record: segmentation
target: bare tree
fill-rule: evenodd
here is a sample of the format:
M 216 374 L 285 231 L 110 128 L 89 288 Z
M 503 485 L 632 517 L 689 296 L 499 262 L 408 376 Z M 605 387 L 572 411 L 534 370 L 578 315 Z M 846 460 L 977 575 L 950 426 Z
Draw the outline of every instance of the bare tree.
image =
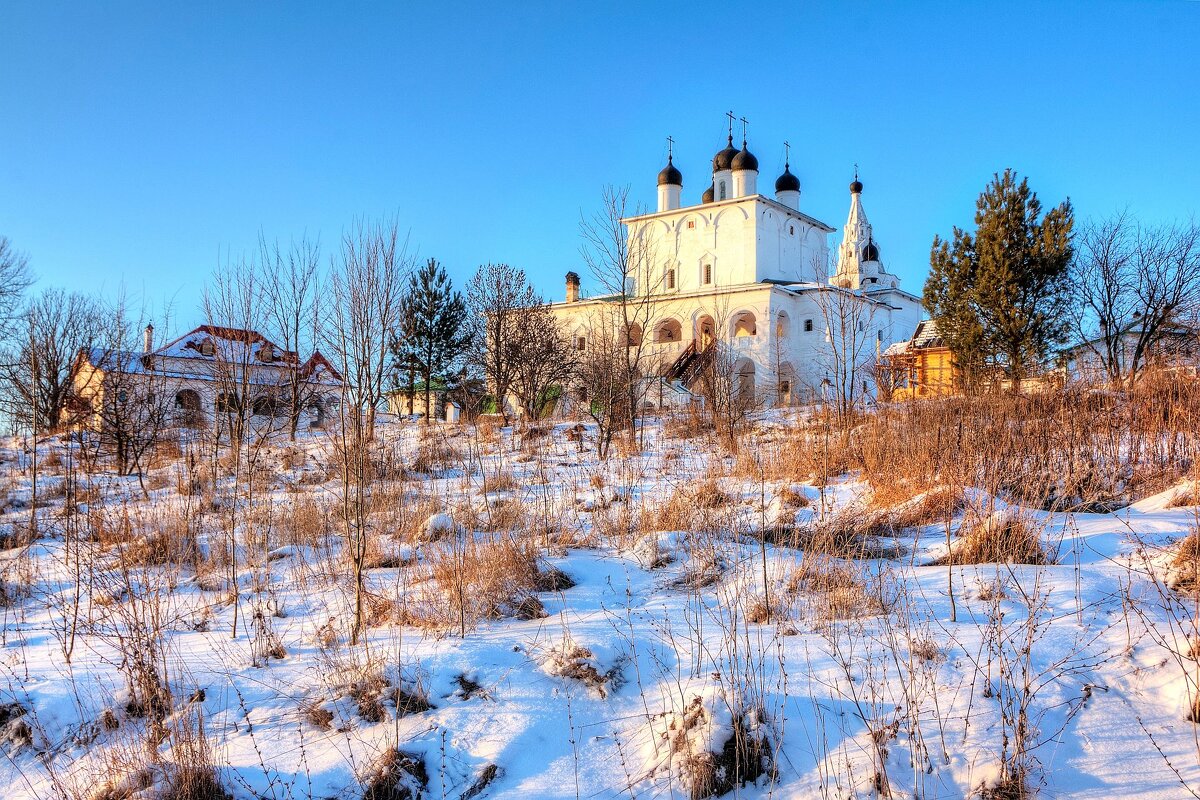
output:
M 80 353 L 80 358 L 88 358 L 88 368 L 77 370 L 75 394 L 91 416 L 89 422 L 95 430 L 94 441 L 99 451 L 110 455 L 118 475 L 137 475 L 144 495 L 148 493 L 142 480 L 147 466 L 147 458 L 172 421 L 173 394 L 167 374 L 159 369 L 139 339 L 147 321 L 144 317 L 134 321 L 123 298 L 106 312 L 106 320 L 90 353 Z
M 741 354 L 730 339 L 723 339 L 719 334 L 706 354 L 704 367 L 700 375 L 701 393 L 716 430 L 731 452 L 736 453 L 738 446 L 738 436 L 749 416 L 760 407 L 761 403 L 756 391 L 755 376 L 752 365 L 747 369 L 748 359 Z M 714 312 L 714 330 L 718 332 L 730 329 L 728 311 L 722 308 Z
M 875 303 L 858 291 L 834 287 L 822 287 L 814 296 L 821 313 L 826 345 L 827 375 L 827 386 L 835 411 L 844 420 L 849 420 L 857 407 L 867 398 L 868 386 L 879 340 L 875 323 Z
M 388 345 L 399 326 L 404 277 L 411 267 L 406 244 L 399 244 L 396 221 L 371 225 L 360 222 L 352 232 L 345 234 L 330 282 L 330 311 L 322 338 L 328 343 L 343 377 L 335 445 L 339 451 L 339 477 L 342 491 L 341 512 L 344 538 L 354 574 L 354 621 L 351 641 L 357 645 L 364 629 L 367 597 L 365 576 L 369 527 L 368 512 L 373 476 L 369 448 L 374 436 L 376 410 L 383 397 L 385 371 L 389 355 Z
M 251 261 L 241 259 L 227 262 L 215 271 L 210 285 L 205 289 L 202 300 L 203 312 L 211 327 L 213 343 L 213 377 L 218 389 L 214 421 L 216 437 L 226 434 L 235 454 L 239 454 L 244 443 L 257 392 L 261 391 L 259 369 L 261 341 L 255 340 L 256 329 L 262 321 L 264 288 L 260 274 Z
M 468 363 L 483 373 L 496 400 L 497 409 L 507 425 L 510 420 L 507 399 L 513 390 L 521 363 L 522 341 L 527 332 L 526 314 L 541 303 L 526 278 L 524 271 L 506 264 L 488 264 L 480 267 L 466 287 L 466 300 L 472 319 L 473 330 L 468 353 Z
M 641 213 L 641 209 L 629 208 L 628 187 L 617 188 L 609 186 L 603 191 L 600 209 L 590 217 L 582 218 L 580 224 L 582 243 L 580 252 L 593 278 L 604 292 L 613 298 L 620 340 L 624 346 L 618 366 L 623 373 L 618 379 L 628 395 L 621 407 L 629 414 L 629 429 L 634 431 L 647 388 L 644 378 L 648 369 L 645 333 L 655 315 L 656 297 L 664 281 L 665 271 L 658 259 L 659 253 L 649 228 L 640 228 L 636 235 L 630 236 L 626 220 Z
M 527 419 L 536 420 L 541 416 L 556 387 L 560 390 L 571 378 L 574 370 L 577 351 L 562 330 L 554 314 L 547 305 L 539 303 L 526 311 L 524 329 L 519 339 L 519 355 L 512 389 Z
M 12 331 L 12 326 L 25 291 L 33 282 L 32 274 L 29 268 L 27 255 L 14 249 L 8 237 L 0 236 L 0 338 L 6 338 Z
M 0 366 L 9 414 L 20 424 L 31 425 L 41 432 L 57 430 L 72 422 L 70 406 L 76 372 L 79 368 L 78 354 L 94 342 L 101 317 L 99 307 L 90 297 L 49 287 L 31 301 L 21 316 L 19 325 L 14 332 L 12 350 Z
M 1169 342 L 1173 325 L 1183 321 L 1200 300 L 1200 227 L 1195 222 L 1148 228 L 1124 213 L 1108 219 L 1087 223 L 1078 236 L 1071 272 L 1076 309 L 1076 330 L 1113 384 L 1132 381 L 1146 362 Z
M 293 355 L 282 362 L 284 370 L 283 403 L 286 412 L 289 438 L 295 440 L 304 409 L 313 401 L 315 388 L 304 372 L 300 354 L 316 347 L 319 325 L 317 300 L 320 295 L 320 244 L 305 238 L 291 244 L 285 252 L 277 242 L 269 246 L 260 235 L 260 266 L 263 271 L 264 316 L 269 333 L 282 348 Z
M 600 459 L 607 458 L 615 434 L 629 426 L 633 417 L 628 405 L 634 393 L 627 384 L 626 346 L 621 335 L 619 310 L 606 309 L 591 315 L 588 319 L 585 347 L 579 356 L 575 374 L 574 387 L 584 407 L 597 426 L 597 448 Z

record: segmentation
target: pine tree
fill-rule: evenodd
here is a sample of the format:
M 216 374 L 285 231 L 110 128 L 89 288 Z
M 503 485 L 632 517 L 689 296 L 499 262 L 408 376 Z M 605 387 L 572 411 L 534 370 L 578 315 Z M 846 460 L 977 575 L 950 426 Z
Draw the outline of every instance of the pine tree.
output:
M 935 236 L 931 254 L 931 272 L 925 287 L 925 303 L 946 340 L 965 379 L 973 383 L 987 363 L 1001 362 L 1016 389 L 1029 370 L 1044 360 L 1051 346 L 1064 340 L 1068 330 L 1067 311 L 1070 300 L 1068 269 L 1072 254 L 1073 209 L 1067 200 L 1045 214 L 1035 192 L 1009 168 L 1003 175 L 996 174 L 977 201 L 974 234 L 955 228 L 952 243 Z
M 420 376 L 423 384 L 427 424 L 432 416 L 432 384 L 435 378 L 443 378 L 464 352 L 469 341 L 466 306 L 460 293 L 453 291 L 452 284 L 445 271 L 434 258 L 412 274 L 402 304 L 402 327 L 399 335 L 393 338 L 391 346 L 394 369 Z M 413 387 L 409 378 L 410 399 Z

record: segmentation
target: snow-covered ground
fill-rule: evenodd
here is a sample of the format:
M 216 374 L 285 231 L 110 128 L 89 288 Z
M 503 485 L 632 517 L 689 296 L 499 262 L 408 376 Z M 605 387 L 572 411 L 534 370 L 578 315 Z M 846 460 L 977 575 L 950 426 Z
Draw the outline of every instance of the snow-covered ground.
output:
M 201 728 L 220 781 L 233 797 L 362 798 L 383 753 L 397 748 L 424 764 L 424 797 L 690 797 L 730 788 L 742 797 L 971 797 L 995 783 L 1006 759 L 1029 765 L 1029 783 L 1051 798 L 1181 798 L 1200 788 L 1200 730 L 1188 717 L 1200 666 L 1191 656 L 1192 598 L 1166 589 L 1172 547 L 1196 525 L 1196 508 L 1169 506 L 1179 487 L 1110 514 L 1070 514 L 1006 508 L 1000 499 L 970 496 L 1029 523 L 1056 557 L 1053 565 L 930 566 L 948 550 L 943 525 L 905 530 L 881 542 L 881 558 L 844 560 L 790 544 L 789 536 L 827 518 L 868 515 L 869 488 L 852 473 L 825 485 L 755 478 L 705 439 L 674 439 L 649 422 L 643 449 L 598 462 L 587 432 L 562 423 L 532 444 L 508 429 L 492 437 L 438 429 L 454 463 L 389 484 L 392 507 L 372 516 L 371 619 L 360 644 L 350 644 L 355 589 L 335 514 L 320 523 L 330 535 L 304 540 L 287 532 L 297 504 L 340 501 L 331 445 L 321 436 L 273 445 L 253 513 L 255 534 L 239 533 L 238 633 L 223 567 L 207 569 L 222 541 L 224 476 L 211 496 L 179 497 L 175 487 L 184 462 L 166 459 L 151 472 L 149 500 L 142 499 L 136 479 L 91 474 L 93 507 L 103 498 L 109 529 L 129 518 L 179 537 L 167 520 L 197 518 L 199 554 L 123 569 L 119 555 L 130 543 L 77 542 L 55 487 L 64 466 L 43 470 L 42 539 L 2 552 L 6 592 L 0 670 L 0 797 L 154 797 L 173 767 L 201 757 L 186 733 Z M 434 573 L 469 546 L 481 545 L 479 571 L 506 546 L 536 549 L 543 576 L 555 567 L 571 579 L 544 583 L 533 605 L 504 605 L 461 631 Z M 172 700 L 161 736 L 130 702 L 130 662 L 143 629 L 154 629 Z M 29 518 L 28 456 L 13 439 L 4 450 L 9 489 L 5 527 Z M 420 426 L 394 425 L 382 437 L 399 463 L 411 464 L 422 449 Z M 763 420 L 743 446 L 743 465 L 757 438 L 793 423 L 780 415 Z M 516 528 L 482 532 L 489 507 L 515 514 Z M 681 513 L 693 523 L 676 530 L 653 524 Z M 42 457 L 66 446 L 52 439 L 41 444 Z

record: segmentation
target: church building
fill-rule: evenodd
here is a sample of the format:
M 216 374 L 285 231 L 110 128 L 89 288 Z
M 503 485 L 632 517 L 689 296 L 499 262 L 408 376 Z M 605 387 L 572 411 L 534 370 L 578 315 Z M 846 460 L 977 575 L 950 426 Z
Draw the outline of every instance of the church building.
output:
M 759 192 L 759 161 L 749 150 L 744 136 L 739 150 L 730 131 L 726 146 L 713 156 L 710 182 L 694 204 L 683 203 L 684 177 L 671 156 L 657 178 L 657 210 L 622 220 L 627 232 L 626 305 L 634 304 L 645 313 L 623 335 L 628 343 L 642 343 L 658 385 L 647 392 L 648 402 L 674 406 L 690 399 L 704 354 L 725 347 L 741 392 L 752 392 L 759 407 L 812 401 L 853 380 L 856 396 L 873 391 L 869 368 L 892 342 L 905 340 L 922 318 L 921 298 L 901 289 L 899 278 L 886 269 L 862 204 L 863 184 L 856 175 L 849 187 L 849 209 L 832 276 L 829 237 L 836 229 L 801 210 L 801 183 L 786 160 L 770 198 Z M 612 319 L 611 308 L 622 301 L 620 294 L 582 298 L 577 274 L 567 273 L 567 301 L 551 306 L 578 348 L 584 349 L 600 318 Z

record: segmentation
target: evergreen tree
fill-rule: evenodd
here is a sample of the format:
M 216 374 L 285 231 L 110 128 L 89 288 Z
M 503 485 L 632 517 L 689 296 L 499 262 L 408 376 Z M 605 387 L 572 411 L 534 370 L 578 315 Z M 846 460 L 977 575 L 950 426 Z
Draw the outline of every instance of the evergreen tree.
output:
M 1051 346 L 1064 340 L 1068 330 L 1066 314 L 1070 301 L 1068 270 L 1072 254 L 1073 209 L 1067 200 L 1042 216 L 1042 205 L 1025 180 L 1009 169 L 1002 175 L 996 174 L 977 201 L 974 234 L 955 228 L 952 243 L 935 236 L 931 254 L 931 272 L 925 286 L 925 304 L 946 340 L 965 379 L 973 384 L 987 363 L 1001 362 L 1015 389 L 1030 369 L 1045 359 Z
M 399 336 L 393 338 L 391 346 L 394 369 L 408 373 L 411 399 L 413 373 L 419 375 L 423 384 L 427 424 L 432 414 L 432 382 L 437 378 L 445 379 L 446 373 L 464 352 L 469 341 L 466 306 L 460 293 L 453 291 L 452 284 L 445 271 L 434 258 L 412 274 L 402 304 L 402 326 Z

